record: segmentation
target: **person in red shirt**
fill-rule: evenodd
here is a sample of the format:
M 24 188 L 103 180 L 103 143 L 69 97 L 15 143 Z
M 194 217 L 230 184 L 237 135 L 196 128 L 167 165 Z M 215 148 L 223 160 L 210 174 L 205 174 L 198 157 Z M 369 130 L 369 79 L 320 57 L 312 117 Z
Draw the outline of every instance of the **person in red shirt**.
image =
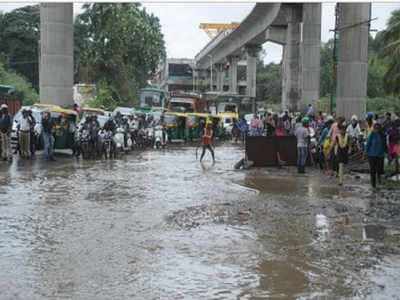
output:
M 202 140 L 202 153 L 200 158 L 200 162 L 201 162 L 205 154 L 206 149 L 208 149 L 212 155 L 213 163 L 215 163 L 215 160 L 214 151 L 212 147 L 212 140 L 213 136 L 212 123 L 207 123 L 207 124 L 203 131 Z

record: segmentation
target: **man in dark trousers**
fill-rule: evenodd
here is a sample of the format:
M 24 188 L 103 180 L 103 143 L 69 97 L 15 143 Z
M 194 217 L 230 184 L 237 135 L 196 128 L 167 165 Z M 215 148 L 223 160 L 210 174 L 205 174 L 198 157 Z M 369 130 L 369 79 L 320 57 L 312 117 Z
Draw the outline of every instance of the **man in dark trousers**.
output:
M 367 141 L 366 150 L 370 167 L 371 184 L 373 188 L 376 188 L 376 180 L 380 185 L 381 181 L 381 176 L 384 172 L 384 156 L 387 151 L 386 142 L 386 137 L 383 131 L 381 124 L 375 123 L 372 131 L 368 137 Z
M 0 136 L 1 154 L 1 158 L 6 161 L 7 160 L 11 161 L 12 160 L 10 144 L 10 136 L 12 123 L 11 121 L 11 117 L 8 112 L 8 107 L 6 104 L 2 104 L 0 108 Z
M 54 142 L 55 138 L 54 140 L 53 132 L 54 122 L 52 118 L 51 117 L 49 112 L 44 112 L 42 120 L 42 133 L 44 145 L 44 151 L 45 159 L 48 160 L 55 161 L 53 154 Z
M 213 163 L 215 163 L 215 159 L 214 152 L 212 146 L 213 131 L 212 126 L 212 122 L 207 122 L 202 135 L 202 153 L 200 158 L 200 162 L 201 162 L 205 154 L 206 149 L 208 149 L 210 152 L 212 156 Z
M 36 146 L 36 138 L 35 129 L 36 121 L 32 113 L 32 109 L 28 109 L 28 116 L 30 124 L 30 146 L 31 158 L 32 160 L 35 156 Z

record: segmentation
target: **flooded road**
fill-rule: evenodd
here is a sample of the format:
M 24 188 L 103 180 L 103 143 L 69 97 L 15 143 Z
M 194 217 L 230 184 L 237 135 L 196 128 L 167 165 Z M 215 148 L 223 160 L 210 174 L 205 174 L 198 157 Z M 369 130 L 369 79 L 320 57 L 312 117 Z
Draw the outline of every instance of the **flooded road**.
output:
M 59 157 L 55 164 L 42 161 L 14 161 L 12 165 L 0 164 L 0 299 L 267 299 L 309 299 L 323 296 L 360 298 L 381 296 L 396 297 L 400 264 L 398 255 L 383 258 L 374 252 L 385 243 L 380 238 L 386 228 L 367 227 L 359 212 L 367 208 L 356 186 L 341 190 L 321 176 L 297 176 L 294 169 L 280 170 L 277 175 L 271 170 L 234 171 L 233 166 L 243 155 L 243 149 L 227 144 L 217 148 L 215 165 L 211 164 L 209 156 L 203 165 L 196 161 L 195 148 L 189 147 L 129 154 L 121 160 L 105 161 L 77 161 L 68 157 Z M 381 280 L 385 274 L 388 278 L 383 287 Z M 343 202 L 352 203 L 350 210 Z

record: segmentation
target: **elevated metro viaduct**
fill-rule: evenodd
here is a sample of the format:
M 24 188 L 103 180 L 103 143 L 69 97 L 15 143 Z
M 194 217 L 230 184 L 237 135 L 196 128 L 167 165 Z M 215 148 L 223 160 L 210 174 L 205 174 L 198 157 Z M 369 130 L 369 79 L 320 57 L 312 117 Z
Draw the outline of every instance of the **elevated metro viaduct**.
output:
M 230 79 L 229 86 L 230 92 L 237 93 L 237 63 L 243 54 L 247 61 L 247 95 L 254 98 L 256 91 L 256 55 L 263 43 L 270 41 L 283 45 L 284 49 L 283 53 L 282 106 L 293 111 L 298 111 L 319 98 L 321 18 L 321 3 L 316 3 L 257 3 L 251 12 L 236 29 L 220 34 L 196 55 L 196 69 L 208 69 L 211 61 L 218 71 L 217 82 L 217 89 L 221 90 L 223 63 L 230 62 Z M 365 113 L 365 103 L 367 80 L 368 54 L 368 38 L 370 11 L 370 3 L 339 3 L 339 40 L 337 78 L 337 114 L 349 118 L 354 114 L 361 116 Z M 40 102 L 51 103 L 62 105 L 73 105 L 73 3 L 42 3 L 40 11 L 41 48 L 40 61 Z
M 222 33 L 209 42 L 195 57 L 197 69 L 208 69 L 212 63 L 215 67 L 219 75 L 223 72 L 221 67 L 229 62 L 230 92 L 237 93 L 237 61 L 244 56 L 247 60 L 247 95 L 254 98 L 256 91 L 256 56 L 262 45 L 268 41 L 283 45 L 282 76 L 282 108 L 294 111 L 303 110 L 309 103 L 313 103 L 319 99 L 320 71 L 321 19 L 321 3 L 297 3 L 293 4 L 279 3 L 257 3 L 254 8 L 237 29 Z M 339 3 L 339 25 L 337 29 L 340 35 L 338 54 L 337 83 L 337 114 L 349 118 L 354 114 L 361 116 L 365 114 L 365 104 L 367 77 L 368 53 L 368 37 L 370 13 L 370 3 Z

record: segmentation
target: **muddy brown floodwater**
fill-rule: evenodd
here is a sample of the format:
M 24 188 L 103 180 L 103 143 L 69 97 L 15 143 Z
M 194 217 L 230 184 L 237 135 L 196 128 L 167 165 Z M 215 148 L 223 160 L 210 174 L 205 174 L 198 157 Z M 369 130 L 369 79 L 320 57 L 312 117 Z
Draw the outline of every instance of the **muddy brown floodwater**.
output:
M 341 189 L 318 173 L 299 177 L 291 167 L 278 170 L 253 169 L 246 171 L 233 171 L 233 165 L 244 155 L 241 147 L 224 144 L 217 148 L 217 162 L 214 166 L 208 161 L 201 166 L 195 159 L 195 148 L 189 147 L 129 154 L 121 160 L 103 161 L 78 161 L 61 155 L 55 163 L 16 160 L 10 165 L 0 163 L 0 299 L 267 299 L 315 299 L 326 296 L 330 299 L 343 297 L 362 298 L 396 298 L 400 294 L 399 281 L 400 259 L 396 247 L 396 230 L 385 225 L 367 224 L 363 212 L 367 209 L 369 192 L 361 185 L 353 184 Z

